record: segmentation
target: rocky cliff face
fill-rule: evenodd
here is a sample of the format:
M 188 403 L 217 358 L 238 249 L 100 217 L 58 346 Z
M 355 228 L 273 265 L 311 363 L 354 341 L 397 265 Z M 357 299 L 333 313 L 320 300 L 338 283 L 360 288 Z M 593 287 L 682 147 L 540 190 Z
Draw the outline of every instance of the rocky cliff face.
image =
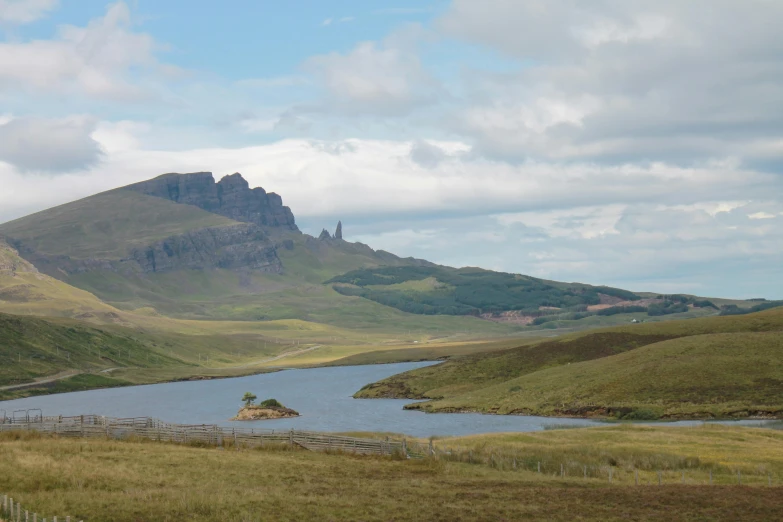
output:
M 275 246 L 271 244 L 262 229 L 252 224 L 202 229 L 171 237 L 141 249 L 134 249 L 128 258 L 121 262 L 137 264 L 143 272 L 158 272 L 179 269 L 199 269 L 216 268 L 233 269 L 244 268 L 277 273 L 282 271 L 282 265 L 277 255 Z
M 212 173 L 207 172 L 184 174 L 171 173 L 125 187 L 120 190 L 132 190 L 148 195 L 164 198 L 178 203 L 193 205 L 210 212 L 228 217 L 237 221 L 245 222 L 267 227 L 280 227 L 291 230 L 298 230 L 293 214 L 289 207 L 283 205 L 281 197 L 274 193 L 268 193 L 261 187 L 251 189 L 247 181 L 238 173 L 226 176 L 216 183 Z
M 251 269 L 280 274 L 282 266 L 274 245 L 259 226 L 254 224 L 239 224 L 233 226 L 208 228 L 190 231 L 184 234 L 173 236 L 144 247 L 132 249 L 127 257 L 119 260 L 110 260 L 97 258 L 75 259 L 65 256 L 51 256 L 28 249 L 23 245 L 17 245 L 24 258 L 36 265 L 44 273 L 57 277 L 94 271 L 110 271 L 122 273 L 144 273 L 163 272 L 180 269 L 207 269 L 214 268 L 237 269 Z

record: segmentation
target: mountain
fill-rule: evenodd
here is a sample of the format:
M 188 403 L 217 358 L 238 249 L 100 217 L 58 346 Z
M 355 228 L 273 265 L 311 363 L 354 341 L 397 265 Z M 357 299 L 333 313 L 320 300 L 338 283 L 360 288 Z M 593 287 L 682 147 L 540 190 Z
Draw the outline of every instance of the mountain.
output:
M 171 173 L 72 202 L 0 225 L 0 238 L 41 273 L 94 295 L 101 303 L 123 311 L 148 310 L 178 319 L 259 321 L 297 319 L 349 328 L 424 332 L 450 329 L 499 336 L 523 328 L 576 328 L 625 322 L 644 313 L 688 317 L 717 313 L 714 304 L 680 296 L 645 297 L 625 290 L 574 283 L 563 283 L 473 268 L 455 269 L 412 258 L 404 258 L 343 239 L 343 223 L 338 221 L 334 234 L 324 230 L 317 239 L 299 231 L 293 213 L 278 194 L 253 187 L 237 172 L 217 181 L 209 171 L 186 174 Z M 472 317 L 450 320 L 447 315 Z
M 333 235 L 318 239 L 298 231 L 293 214 L 278 195 L 250 186 L 238 173 L 216 182 L 210 173 L 166 174 L 153 179 L 101 193 L 0 225 L 0 239 L 42 275 L 65 284 L 64 288 L 88 292 L 103 306 L 125 312 L 151 313 L 179 319 L 247 321 L 299 320 L 381 333 L 414 332 L 419 336 L 430 332 L 459 331 L 487 335 L 505 335 L 511 329 L 476 319 L 458 323 L 456 319 L 416 317 L 360 298 L 345 296 L 322 284 L 326 280 L 354 269 L 384 266 L 429 266 L 426 261 L 400 257 L 343 240 L 341 222 Z M 58 299 L 48 299 L 54 315 L 78 316 L 77 307 Z M 26 314 L 27 307 L 0 302 L 0 310 Z

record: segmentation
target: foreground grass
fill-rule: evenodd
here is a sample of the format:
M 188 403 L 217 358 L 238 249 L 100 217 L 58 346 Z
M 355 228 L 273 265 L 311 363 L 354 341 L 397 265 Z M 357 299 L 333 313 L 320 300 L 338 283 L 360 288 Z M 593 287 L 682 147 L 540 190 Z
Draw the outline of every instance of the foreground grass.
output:
M 612 426 L 593 428 L 555 429 L 542 432 L 493 434 L 440 438 L 434 441 L 435 447 L 464 458 L 466 453 L 476 462 L 482 462 L 504 469 L 511 469 L 516 458 L 518 468 L 537 470 L 539 462 L 543 473 L 560 475 L 560 464 L 564 465 L 564 474 L 582 477 L 585 472 L 590 477 L 608 480 L 609 468 L 613 469 L 613 483 L 635 484 L 637 470 L 642 484 L 657 484 L 659 470 L 664 483 L 682 483 L 683 476 L 687 484 L 708 484 L 711 476 L 714 484 L 736 484 L 740 472 L 744 484 L 780 484 L 783 479 L 783 431 L 773 429 L 707 424 L 689 427 L 620 424 Z
M 509 472 L 483 466 L 427 459 L 416 461 L 280 450 L 234 451 L 141 442 L 41 438 L 34 434 L 4 435 L 0 439 L 0 490 L 40 513 L 69 515 L 87 520 L 137 521 L 314 520 L 650 520 L 774 520 L 783 506 L 782 488 L 725 486 L 665 485 L 661 487 L 610 487 L 605 480 L 552 477 L 525 471 Z M 593 437 L 612 439 L 617 430 L 596 434 L 601 429 L 542 433 L 533 440 L 554 449 L 568 437 L 581 438 L 584 445 Z M 749 448 L 759 442 L 755 432 L 746 437 L 738 431 L 730 448 L 756 455 L 765 450 Z M 530 445 L 518 435 L 492 436 L 493 445 Z M 674 438 L 668 449 L 674 455 L 690 442 Z M 478 446 L 488 441 L 478 437 L 460 440 L 461 444 L 473 443 Z M 657 445 L 672 434 L 662 433 Z M 725 440 L 712 440 L 717 449 Z

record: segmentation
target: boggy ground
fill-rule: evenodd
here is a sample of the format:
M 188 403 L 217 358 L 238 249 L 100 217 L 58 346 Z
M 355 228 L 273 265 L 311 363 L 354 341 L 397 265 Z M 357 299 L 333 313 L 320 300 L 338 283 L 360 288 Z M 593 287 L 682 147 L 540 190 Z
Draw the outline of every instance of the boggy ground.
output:
M 24 507 L 47 515 L 68 515 L 92 521 L 161 521 L 356 520 L 373 521 L 432 520 L 437 521 L 508 520 L 775 520 L 783 508 L 783 487 L 670 485 L 611 486 L 604 480 L 558 478 L 525 471 L 502 471 L 485 466 L 432 460 L 400 460 L 275 449 L 238 451 L 154 443 L 42 438 L 34 434 L 4 434 L 0 439 L 0 491 L 21 501 Z M 681 446 L 679 441 L 669 449 L 676 452 Z

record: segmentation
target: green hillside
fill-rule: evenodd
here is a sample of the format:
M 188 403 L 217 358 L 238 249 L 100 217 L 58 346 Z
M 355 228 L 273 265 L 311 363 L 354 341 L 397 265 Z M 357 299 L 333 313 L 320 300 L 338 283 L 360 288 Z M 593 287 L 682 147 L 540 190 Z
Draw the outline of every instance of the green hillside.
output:
M 127 331 L 120 333 L 98 329 L 75 321 L 63 320 L 56 321 L 38 318 L 0 314 L 0 386 L 31 382 L 35 379 L 70 370 L 87 372 L 122 366 L 151 367 L 182 366 L 184 362 Z
M 627 380 L 631 389 L 636 363 L 644 374 L 643 363 L 630 355 L 644 348 L 649 357 L 666 359 L 667 363 L 677 364 L 675 359 L 667 359 L 669 352 L 655 350 L 661 346 L 673 346 L 672 350 L 689 349 L 688 339 L 705 348 L 700 354 L 699 364 L 710 366 L 710 349 L 717 334 L 729 334 L 719 339 L 723 360 L 729 362 L 733 356 L 736 364 L 764 365 L 772 375 L 771 379 L 781 379 L 780 368 L 775 365 L 767 365 L 765 357 L 783 356 L 776 351 L 783 327 L 783 308 L 739 316 L 713 317 L 681 321 L 641 324 L 577 334 L 511 349 L 456 358 L 436 366 L 400 374 L 367 386 L 355 396 L 364 398 L 381 397 L 429 398 L 438 400 L 414 405 L 427 411 L 474 410 L 508 413 L 519 410 L 544 414 L 581 415 L 611 407 L 618 407 L 616 395 L 611 404 L 606 403 L 609 398 L 597 393 L 583 392 L 569 394 L 567 384 L 572 372 L 584 367 L 583 363 L 592 361 L 597 364 L 586 366 L 588 372 L 594 371 L 596 380 L 611 373 L 608 369 L 597 363 L 620 359 L 620 377 Z M 559 411 L 547 399 L 534 405 L 525 390 L 532 394 L 539 382 L 535 380 L 546 372 L 561 372 L 565 379 L 554 385 L 562 391 Z M 719 369 L 717 374 L 709 374 L 699 387 L 693 382 L 695 396 L 683 393 L 683 397 L 702 397 L 702 402 L 718 397 L 719 409 L 728 404 L 728 396 L 714 396 L 710 390 L 716 387 L 735 387 L 735 383 L 721 379 Z M 677 393 L 661 391 L 659 395 L 650 391 L 649 398 L 630 407 L 636 409 L 649 406 L 655 401 L 676 401 Z M 651 386 L 672 377 L 671 390 L 675 390 L 679 376 L 663 368 L 652 374 L 654 380 L 645 382 Z M 623 386 L 604 382 L 596 384 L 595 391 L 602 386 L 625 393 Z M 571 405 L 577 396 L 581 404 L 594 403 L 591 409 Z M 746 344 L 753 344 L 759 347 L 758 351 L 745 351 Z M 656 405 L 655 412 L 662 415 L 666 412 Z M 749 399 L 756 400 L 752 394 L 744 394 Z M 748 374 L 740 379 L 751 379 L 753 375 Z M 750 406 L 759 406 L 765 404 L 757 402 Z
M 28 248 L 47 255 L 65 255 L 77 259 L 89 258 L 118 259 L 123 257 L 135 246 L 143 246 L 165 238 L 192 230 L 210 227 L 219 227 L 238 223 L 233 220 L 205 211 L 193 206 L 180 204 L 126 190 L 113 190 L 40 212 L 0 225 L 0 237 L 5 236 L 12 242 L 21 241 Z
M 593 360 L 545 369 L 434 403 L 421 406 L 425 411 L 477 410 L 503 414 L 513 413 L 574 416 L 593 415 L 632 419 L 738 417 L 756 416 L 767 417 L 783 417 L 783 331 L 699 335 L 656 343 L 628 352 Z
M 346 295 L 355 295 L 405 311 L 422 314 L 475 315 L 483 313 L 516 310 L 535 313 L 540 312 L 542 307 L 585 312 L 586 306 L 601 304 L 603 295 L 626 300 L 639 300 L 638 296 L 631 292 L 614 288 L 583 285 L 570 286 L 554 285 L 532 277 L 473 268 L 456 269 L 447 267 L 425 266 L 404 266 L 355 270 L 331 279 L 326 283 L 334 283 L 335 290 Z

